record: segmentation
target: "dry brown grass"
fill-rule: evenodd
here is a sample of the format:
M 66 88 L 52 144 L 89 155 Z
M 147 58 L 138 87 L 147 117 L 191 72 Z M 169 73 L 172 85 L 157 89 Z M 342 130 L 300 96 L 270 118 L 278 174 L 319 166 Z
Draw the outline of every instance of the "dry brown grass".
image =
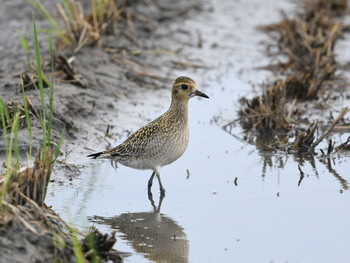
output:
M 349 109 L 344 108 L 334 123 L 316 140 L 315 135 L 318 125 L 317 120 L 306 131 L 295 125 L 300 117 L 297 102 L 317 99 L 325 92 L 331 93 L 339 79 L 337 75 L 340 68 L 334 53 L 335 42 L 342 37 L 348 28 L 333 18 L 337 16 L 342 15 L 348 12 L 348 3 L 344 0 L 311 0 L 304 2 L 304 10 L 294 18 L 289 18 L 284 14 L 281 22 L 259 28 L 269 34 L 273 40 L 273 44 L 267 46 L 268 55 L 285 61 L 265 67 L 281 72 L 282 77 L 270 86 L 264 85 L 262 94 L 249 100 L 243 98 L 244 104 L 239 112 L 241 125 L 245 131 L 256 137 L 256 145 L 261 138 L 267 139 L 265 134 L 269 134 L 268 149 L 280 149 L 294 151 L 312 151 L 332 131 L 345 115 Z M 286 136 L 295 136 L 291 143 L 286 140 Z M 223 126 L 226 130 L 233 122 Z
M 308 21 L 301 18 L 295 19 L 288 19 L 287 17 L 280 23 L 267 26 L 260 28 L 264 31 L 269 33 L 273 32 L 273 37 L 275 40 L 279 50 L 277 54 L 269 54 L 272 55 L 283 55 L 288 58 L 287 62 L 281 63 L 274 65 L 274 69 L 290 73 L 286 79 L 286 86 L 287 96 L 302 99 L 315 99 L 319 94 L 320 90 L 331 86 L 330 82 L 334 81 L 336 77 L 336 70 L 340 67 L 335 59 L 334 50 L 335 42 L 343 35 L 342 25 L 324 14 L 322 10 L 317 13 Z
M 7 204 L 18 205 L 25 205 L 28 201 L 33 202 L 39 206 L 43 206 L 47 188 L 52 170 L 53 166 L 54 156 L 54 149 L 48 146 L 45 153 L 42 153 L 45 157 L 45 158 L 42 162 L 41 158 L 41 151 L 39 151 L 35 160 L 33 167 L 29 167 L 19 168 L 17 165 L 12 167 L 7 167 L 7 169 L 10 169 L 10 178 L 7 183 L 6 190 L 1 187 L 5 180 L 5 176 L 0 178 L 0 195 L 2 195 L 2 190 L 5 190 L 4 196 L 4 200 Z
M 120 20 L 122 11 L 128 1 L 118 0 L 90 0 L 90 4 L 91 12 L 85 12 L 81 2 L 76 0 L 63 0 L 57 7 L 59 18 L 53 16 L 45 7 L 40 0 L 29 0 L 33 7 L 49 21 L 53 30 L 56 35 L 56 46 L 60 51 L 68 46 L 73 47 L 75 52 L 76 52 L 86 45 L 94 44 L 98 44 L 103 35 L 113 33 L 115 24 Z M 62 19 L 63 27 L 61 25 L 61 21 Z
M 257 96 L 250 100 L 245 100 L 246 104 L 240 112 L 239 111 L 242 126 L 246 131 L 253 130 L 258 130 L 264 133 L 269 131 L 280 132 L 287 132 L 292 128 L 288 120 L 288 117 L 293 109 L 288 109 L 286 102 L 286 97 L 285 90 L 282 88 L 284 83 L 277 81 L 272 88 L 263 88 L 263 93 L 261 96 Z
M 7 168 L 11 178 L 5 182 L 7 176 L 0 176 L 0 196 L 4 193 L 4 198 L 0 206 L 0 228 L 4 229 L 8 229 L 17 224 L 30 231 L 31 235 L 40 236 L 47 235 L 54 236 L 54 239 L 49 239 L 53 246 L 53 253 L 52 257 L 60 262 L 68 262 L 69 257 L 73 257 L 72 240 L 71 228 L 52 210 L 46 206 L 44 202 L 48 184 L 54 162 L 55 154 L 53 148 L 46 147 L 45 157 L 43 161 L 39 151 L 33 167 L 25 167 L 21 168 L 17 165 Z M 101 234 L 98 230 L 94 230 L 81 241 L 84 256 L 88 262 L 95 262 L 96 257 L 103 262 L 110 260 L 116 260 L 112 262 L 122 262 L 121 257 L 117 251 L 113 250 L 113 246 L 116 241 L 114 235 Z M 6 188 L 2 187 L 6 182 Z M 65 252 L 63 254 L 63 247 Z
M 116 3 L 119 1 L 111 0 L 91 0 L 92 13 L 85 13 L 80 2 L 73 0 L 68 0 L 66 5 L 60 4 L 57 5 L 58 10 L 64 23 L 64 32 L 63 36 L 57 38 L 57 47 L 63 47 L 68 44 L 75 46 L 74 51 L 76 52 L 86 45 L 98 43 L 101 38 L 104 34 L 109 34 L 113 33 L 114 24 L 120 19 L 121 10 Z

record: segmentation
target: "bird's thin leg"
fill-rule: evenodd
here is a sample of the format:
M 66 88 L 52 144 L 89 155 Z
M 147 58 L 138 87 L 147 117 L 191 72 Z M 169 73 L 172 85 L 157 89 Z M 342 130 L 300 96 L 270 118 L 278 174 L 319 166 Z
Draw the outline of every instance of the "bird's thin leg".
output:
M 161 182 L 160 175 L 159 173 L 156 173 L 157 178 L 158 178 L 160 189 L 161 195 L 164 195 L 165 194 L 165 190 Z
M 148 198 L 151 203 L 151 204 L 153 208 L 155 213 L 157 210 L 157 208 L 154 201 L 153 196 L 153 195 L 150 189 L 148 189 Z
M 161 194 L 159 198 L 159 202 L 157 212 L 160 212 L 161 207 L 163 199 L 164 199 L 165 195 L 166 194 Z
M 148 190 L 150 193 L 151 189 L 153 183 L 153 179 L 155 175 L 155 174 L 154 170 L 148 182 Z
M 157 211 L 159 214 L 161 207 L 161 205 L 165 196 L 165 194 L 163 193 L 160 194 L 159 200 L 158 207 L 156 206 L 154 201 L 152 192 L 149 189 L 148 192 L 148 198 L 153 208 L 155 214 Z

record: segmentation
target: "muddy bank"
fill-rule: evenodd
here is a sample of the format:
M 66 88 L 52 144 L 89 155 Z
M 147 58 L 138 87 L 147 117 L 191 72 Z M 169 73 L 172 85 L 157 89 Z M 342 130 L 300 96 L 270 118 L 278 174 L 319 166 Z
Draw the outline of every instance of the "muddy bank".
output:
M 67 226 L 62 224 L 62 219 L 54 222 L 51 218 L 52 223 L 58 224 L 51 228 L 46 225 L 41 225 L 44 223 L 35 218 L 23 218 L 31 227 L 30 229 L 26 226 L 13 215 L 9 215 L 8 222 L 4 222 L 2 217 L 2 226 L 0 230 L 1 257 L 0 262 L 53 262 L 58 259 L 59 259 L 65 262 L 76 262 L 70 238 L 58 239 L 62 237 L 56 232 L 59 229 L 66 229 L 68 237 L 68 230 Z M 47 208 L 46 216 L 56 217 L 58 216 Z M 30 209 L 26 208 L 20 210 L 22 213 L 24 209 L 26 213 L 33 213 Z

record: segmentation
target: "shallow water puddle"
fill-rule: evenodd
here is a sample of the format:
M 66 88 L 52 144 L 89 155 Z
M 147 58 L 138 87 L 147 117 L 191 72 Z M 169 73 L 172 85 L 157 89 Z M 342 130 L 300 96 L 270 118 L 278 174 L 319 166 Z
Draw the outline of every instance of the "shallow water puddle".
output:
M 235 79 L 228 77 L 218 86 L 229 87 L 241 87 L 242 90 L 224 90 L 215 93 L 207 89 L 201 89 L 210 96 L 210 100 L 193 99 L 190 103 L 190 144 L 185 154 L 176 162 L 162 169 L 161 175 L 166 194 L 164 200 L 159 200 L 158 183 L 154 181 L 153 190 L 154 205 L 149 199 L 147 193 L 147 181 L 152 172 L 134 170 L 120 165 L 116 171 L 108 161 L 85 160 L 84 174 L 72 181 L 73 187 L 57 186 L 51 187 L 46 201 L 65 219 L 81 227 L 95 226 L 105 232 L 117 231 L 118 240 L 115 249 L 133 253 L 125 262 L 342 262 L 347 262 L 349 257 L 350 229 L 349 158 L 343 157 L 330 160 L 322 160 L 319 155 L 309 160 L 285 155 L 275 155 L 259 152 L 255 147 L 238 140 L 221 129 L 218 125 L 213 123 L 214 116 L 221 115 L 233 118 L 238 96 L 250 88 Z M 232 131 L 241 137 L 240 129 Z M 300 176 L 299 166 L 304 173 L 304 178 Z M 159 201 L 162 201 L 159 212 Z M 231 112 L 225 112 L 229 108 Z

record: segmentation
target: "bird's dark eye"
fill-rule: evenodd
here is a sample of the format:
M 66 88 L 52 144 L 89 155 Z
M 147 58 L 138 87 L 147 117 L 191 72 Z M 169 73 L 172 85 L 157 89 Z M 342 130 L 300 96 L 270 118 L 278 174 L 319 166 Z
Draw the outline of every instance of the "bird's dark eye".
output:
M 182 84 L 181 87 L 181 89 L 186 90 L 188 89 L 188 85 L 186 84 Z

